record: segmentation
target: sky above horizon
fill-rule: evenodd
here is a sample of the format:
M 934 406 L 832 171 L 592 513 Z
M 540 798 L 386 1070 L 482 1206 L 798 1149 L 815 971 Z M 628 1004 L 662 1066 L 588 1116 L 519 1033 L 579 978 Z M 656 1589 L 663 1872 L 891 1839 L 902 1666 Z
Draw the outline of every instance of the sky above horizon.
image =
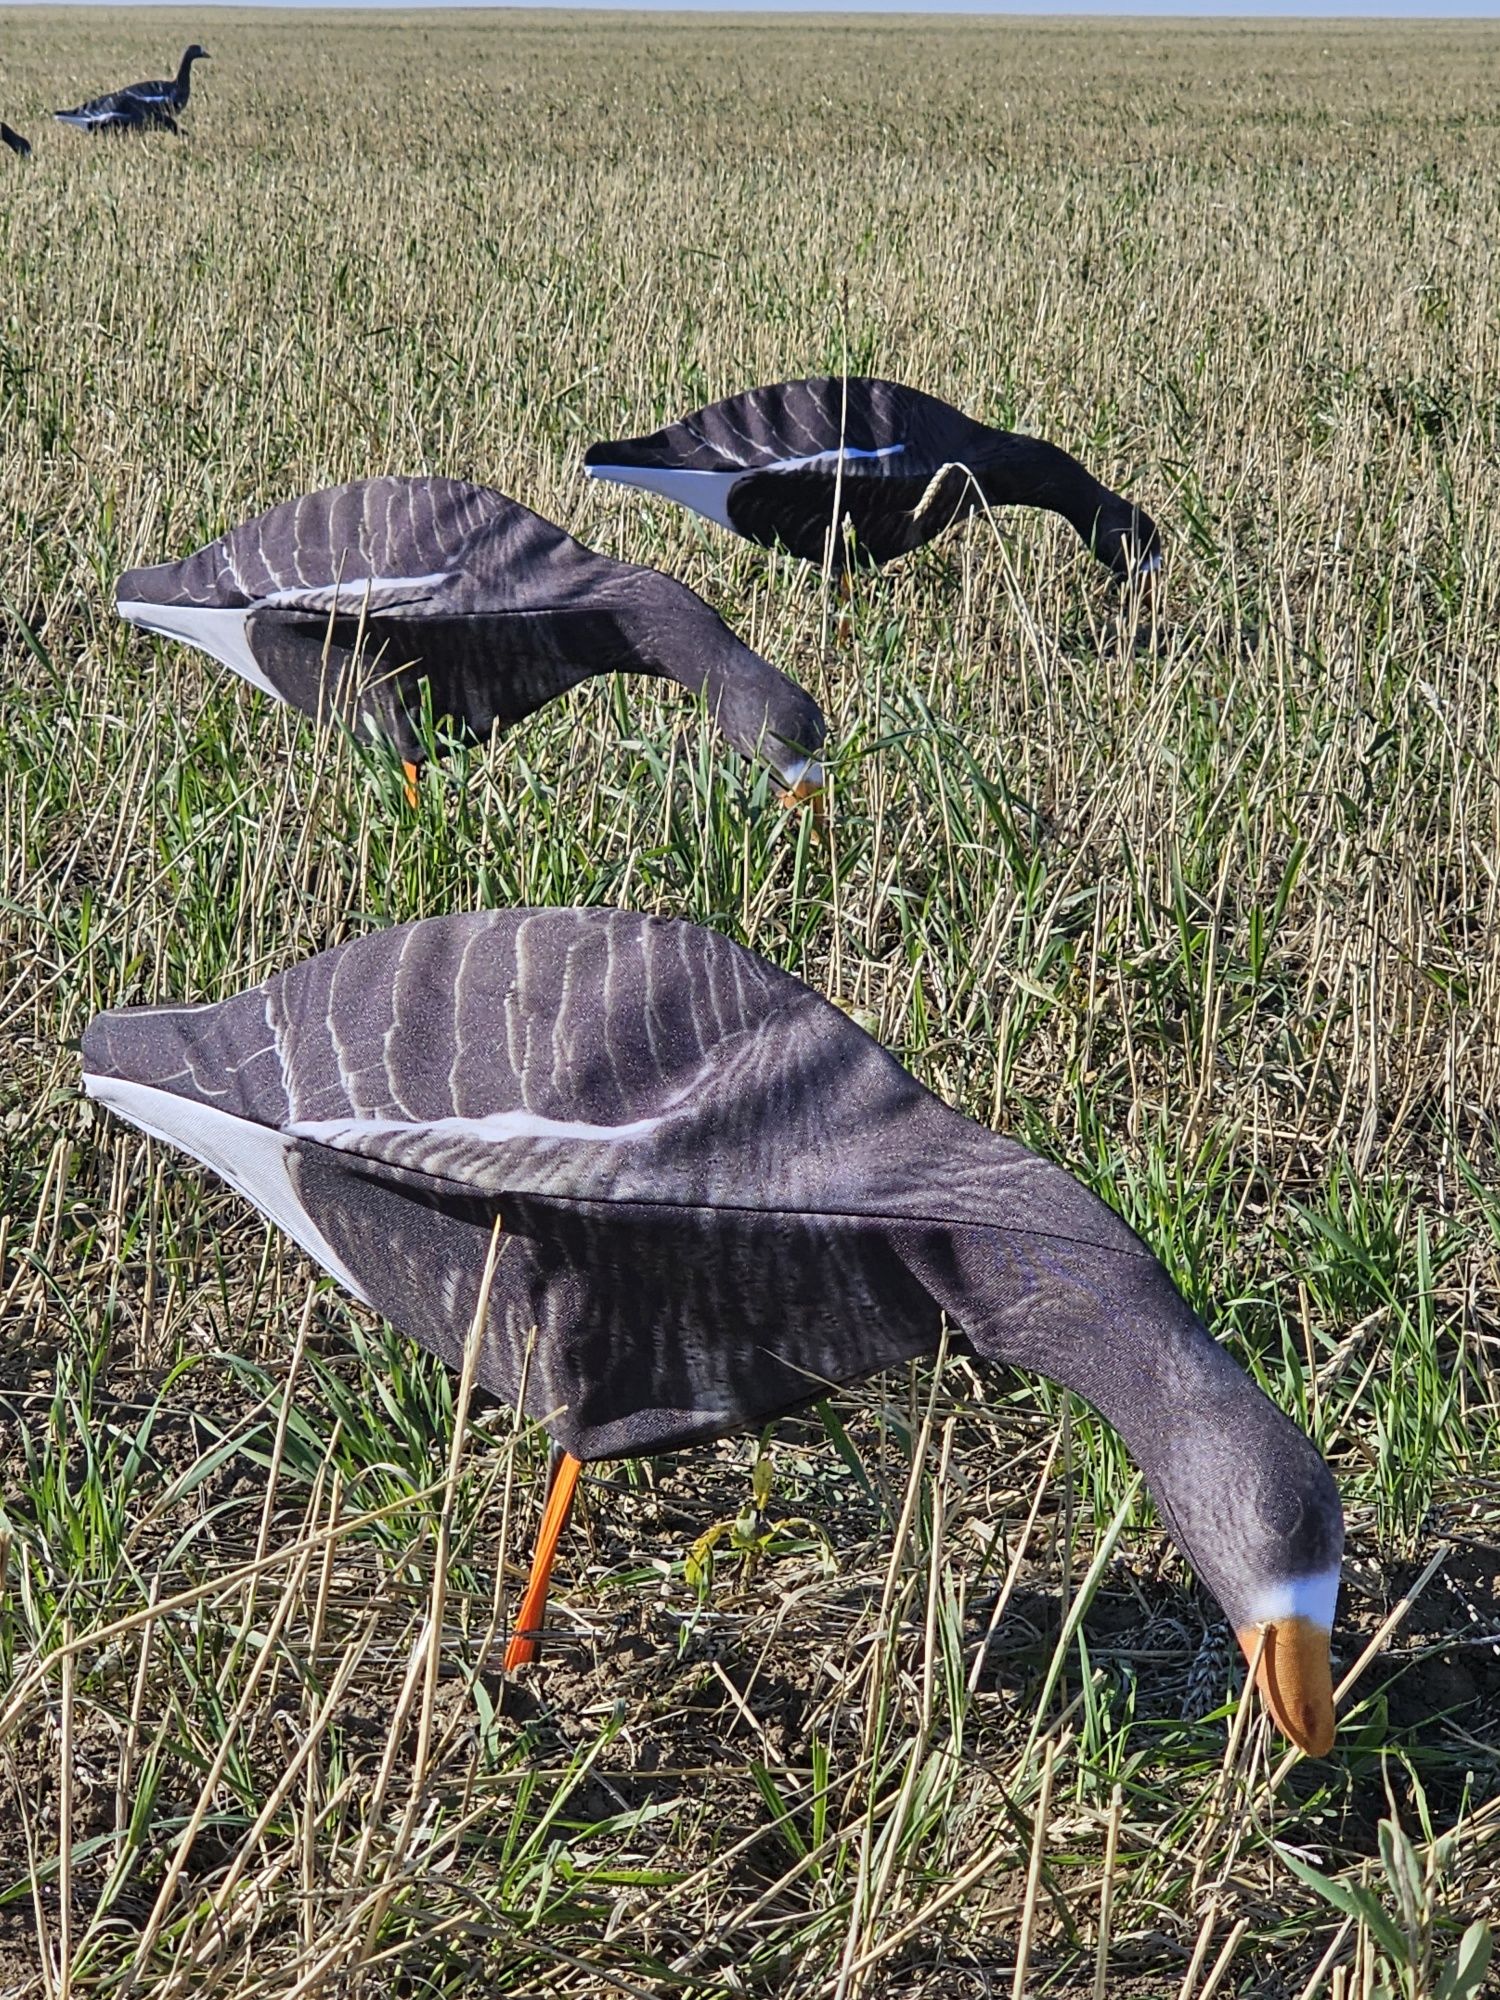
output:
M 557 0 L 557 7 L 566 10 L 650 12 L 900 14 L 981 14 L 1161 18 L 1383 20 L 1500 20 L 1500 0 L 1052 0 L 1048 5 L 1033 0 L 884 0 Z M 61 4 L 89 7 L 172 7 L 205 11 L 223 6 L 283 10 L 423 12 L 433 8 L 557 10 L 545 0 L 336 0 L 330 9 L 329 0 L 61 0 Z M 13 7 L 56 6 L 60 0 L 0 0 L 0 15 Z

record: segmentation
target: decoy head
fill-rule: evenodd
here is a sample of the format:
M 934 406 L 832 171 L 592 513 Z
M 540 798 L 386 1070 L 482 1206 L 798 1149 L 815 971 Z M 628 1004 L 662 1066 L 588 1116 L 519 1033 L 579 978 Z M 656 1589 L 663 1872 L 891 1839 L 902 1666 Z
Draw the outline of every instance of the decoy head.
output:
M 210 59 L 207 51 L 200 45 L 194 43 L 187 48 L 182 59 L 184 64 L 189 64 L 197 60 L 205 60 Z
M 1127 500 L 1111 496 L 1110 503 L 1100 509 L 1094 525 L 1092 546 L 1095 557 L 1109 568 L 1117 581 L 1123 584 L 1154 577 L 1161 569 L 1163 557 L 1160 536 L 1155 523 L 1147 513 Z
M 1145 1477 L 1166 1528 L 1235 1631 L 1279 1728 L 1308 1755 L 1327 1754 L 1335 1731 L 1330 1645 L 1344 1538 L 1342 1507 L 1332 1475 L 1311 1441 L 1208 1331 L 1162 1267 L 1119 1218 L 1069 1176 L 986 1134 L 987 1149 L 1002 1156 L 997 1196 L 1005 1227 L 934 1230 L 922 1242 L 920 1274 L 935 1298 L 961 1324 L 980 1356 L 1040 1372 L 1084 1397 L 1117 1430 Z
M 824 769 L 819 755 L 825 739 L 825 722 L 820 708 L 810 695 L 783 675 L 775 673 L 769 689 L 759 685 L 727 681 L 718 698 L 717 720 L 724 734 L 741 752 L 769 766 L 777 782 L 778 798 L 788 807 L 818 797 L 824 785 Z
M 713 610 L 684 586 L 660 574 L 644 572 L 635 588 L 633 608 L 622 619 L 635 665 L 662 673 L 705 697 L 709 714 L 728 741 L 743 755 L 770 767 L 784 804 L 796 803 L 820 793 L 824 781 L 820 755 L 827 731 L 822 710 L 810 694 L 733 634 Z
M 1169 1472 L 1152 1483 L 1159 1505 L 1178 1541 L 1230 1621 L 1274 1719 L 1287 1738 L 1311 1756 L 1326 1755 L 1335 1735 L 1330 1639 L 1339 1587 L 1344 1528 L 1341 1503 L 1330 1471 L 1307 1437 L 1259 1393 L 1236 1410 L 1231 1432 L 1194 1427 L 1170 1455 Z

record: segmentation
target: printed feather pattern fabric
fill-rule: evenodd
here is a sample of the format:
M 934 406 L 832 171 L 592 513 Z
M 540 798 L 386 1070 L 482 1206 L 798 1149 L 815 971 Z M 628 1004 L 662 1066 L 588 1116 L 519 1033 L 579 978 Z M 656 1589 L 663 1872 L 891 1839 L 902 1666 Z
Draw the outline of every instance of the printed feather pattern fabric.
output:
M 1015 1324 L 1009 1339 L 1022 1358 L 1025 1324 L 1097 1309 L 1099 1274 L 1122 1273 L 1126 1290 L 1165 1277 L 1126 1226 L 1068 1175 L 941 1104 L 836 1008 L 726 939 L 692 925 L 607 911 L 488 912 L 425 921 L 337 948 L 216 1006 L 133 1009 L 99 1017 L 85 1039 L 86 1071 L 127 1078 L 281 1134 L 297 1201 L 367 1300 L 457 1366 L 497 1215 L 504 1233 L 479 1374 L 490 1388 L 514 1401 L 527 1375 L 526 1407 L 586 1459 L 685 1443 L 770 1415 L 936 1343 L 940 1306 L 962 1300 L 976 1253 Z
M 599 555 L 527 508 L 490 488 L 452 479 L 382 477 L 321 491 L 279 505 L 180 561 L 126 572 L 116 587 L 122 611 L 152 628 L 151 605 L 216 614 L 240 614 L 256 677 L 302 713 L 373 729 L 414 761 L 422 757 L 422 681 L 428 682 L 433 716 L 474 740 L 511 726 L 586 679 L 612 671 L 643 672 L 705 693 L 711 714 L 738 749 L 764 757 L 789 782 L 796 782 L 824 740 L 824 717 L 811 697 L 737 639 L 705 602 L 668 575 Z
M 962 517 L 990 506 L 1027 505 L 1061 513 L 1108 566 L 1118 571 L 1156 548 L 1156 530 L 1149 517 L 1096 480 L 1076 459 L 1045 440 L 984 425 L 937 398 L 888 379 L 821 377 L 766 385 L 719 401 L 640 438 L 596 444 L 585 455 L 585 465 L 608 479 L 612 467 L 733 475 L 725 503 L 728 524 L 750 540 L 823 562 L 835 527 L 833 560 L 845 562 L 844 524 L 853 530 L 854 553 L 880 565 L 925 544 Z

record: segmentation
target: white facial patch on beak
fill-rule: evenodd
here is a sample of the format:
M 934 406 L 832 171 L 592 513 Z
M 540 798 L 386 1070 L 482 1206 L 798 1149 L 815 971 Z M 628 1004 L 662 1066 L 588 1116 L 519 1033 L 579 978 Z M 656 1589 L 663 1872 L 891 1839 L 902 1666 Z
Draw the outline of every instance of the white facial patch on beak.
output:
M 1293 1618 L 1301 1618 L 1325 1631 L 1332 1630 L 1341 1578 L 1341 1568 L 1337 1566 L 1328 1571 L 1282 1581 L 1261 1591 L 1248 1605 L 1249 1621 L 1254 1624 L 1278 1623 Z
M 767 751 L 783 789 L 799 798 L 810 796 L 823 788 L 825 781 L 824 767 L 819 760 L 805 757 L 790 757 L 783 761 Z

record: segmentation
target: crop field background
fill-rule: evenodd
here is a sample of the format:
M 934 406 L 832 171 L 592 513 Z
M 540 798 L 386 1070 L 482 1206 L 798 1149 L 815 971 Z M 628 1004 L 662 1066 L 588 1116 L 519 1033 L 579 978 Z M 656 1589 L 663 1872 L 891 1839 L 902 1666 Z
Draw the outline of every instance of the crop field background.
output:
M 10 1996 L 869 1995 L 1412 1996 L 1436 1994 L 1466 1924 L 1500 1919 L 1500 1346 L 1500 568 L 1496 500 L 1500 407 L 1500 33 L 1483 29 L 206 14 L 0 12 L 0 111 L 37 149 L 0 162 L 0 1147 L 0 1992 Z M 308 953 L 409 917 L 518 902 L 622 904 L 713 924 L 839 1000 L 944 1097 L 1066 1163 L 1141 1230 L 1221 1336 L 1330 1457 L 1350 1516 L 1335 1755 L 1299 1761 L 1247 1702 L 1234 1638 L 1165 1538 L 1114 1436 L 1067 1393 L 956 1358 L 873 1380 L 771 1433 L 765 1507 L 751 1504 L 758 1439 L 593 1472 L 562 1553 L 547 1661 L 506 1683 L 497 1659 L 539 1512 L 546 1442 L 345 1299 L 216 1180 L 79 1102 L 77 1038 L 100 1005 L 227 994 Z M 112 580 L 303 489 L 380 470 L 486 480 L 614 554 L 670 568 L 824 702 L 836 742 L 826 839 L 661 684 L 594 682 L 503 741 L 432 766 L 411 813 L 392 760 L 282 711 L 198 655 L 136 635 L 112 615 Z M 1065 445 L 1157 516 L 1169 554 L 1156 604 L 1121 596 L 1050 516 L 981 519 L 857 589 L 846 620 L 817 572 L 580 474 L 581 450 L 758 381 L 839 369 L 890 374 Z M 172 67 L 193 34 L 209 48 L 180 137 L 91 139 L 49 123 L 51 108 Z

